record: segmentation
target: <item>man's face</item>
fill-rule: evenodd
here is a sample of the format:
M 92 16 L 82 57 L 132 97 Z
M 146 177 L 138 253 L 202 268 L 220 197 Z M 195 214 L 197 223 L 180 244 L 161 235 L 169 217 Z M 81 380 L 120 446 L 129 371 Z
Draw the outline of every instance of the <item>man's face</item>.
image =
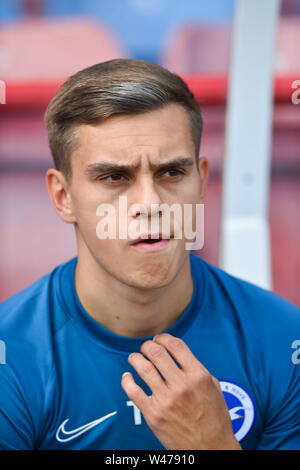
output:
M 130 214 L 126 212 L 127 228 L 134 222 L 148 222 L 148 233 L 152 235 L 151 220 L 154 216 L 160 223 L 158 232 L 162 233 L 162 217 L 154 208 L 161 204 L 173 205 L 196 204 L 202 202 L 208 167 L 206 159 L 200 159 L 200 176 L 196 166 L 195 150 L 186 113 L 180 105 L 170 104 L 160 109 L 137 115 L 122 115 L 114 116 L 97 125 L 81 125 L 78 134 L 79 144 L 77 150 L 71 155 L 72 171 L 72 179 L 69 188 L 73 213 L 76 219 L 79 258 L 91 254 L 101 268 L 112 276 L 125 284 L 139 288 L 154 288 L 166 286 L 174 279 L 187 259 L 189 252 L 185 247 L 187 240 L 182 232 L 181 239 L 174 238 L 174 218 L 171 211 L 170 239 L 156 244 L 133 244 L 133 239 L 119 239 L 119 201 L 121 196 L 125 196 L 128 209 L 134 204 L 138 204 Z M 101 218 L 96 214 L 98 206 L 108 204 L 114 209 L 116 216 L 116 238 L 99 239 L 96 233 L 96 228 Z M 171 163 L 169 167 L 157 166 Z

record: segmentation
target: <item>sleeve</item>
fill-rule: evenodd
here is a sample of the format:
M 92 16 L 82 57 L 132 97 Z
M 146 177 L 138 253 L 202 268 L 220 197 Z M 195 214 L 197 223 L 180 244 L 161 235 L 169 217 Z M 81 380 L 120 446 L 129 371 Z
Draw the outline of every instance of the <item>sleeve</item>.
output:
M 26 450 L 33 449 L 33 428 L 32 419 L 25 401 L 24 396 L 16 375 L 8 364 L 0 364 L 0 450 Z
M 298 344 L 300 344 L 300 309 L 284 300 L 280 299 L 278 308 L 273 309 L 260 340 L 264 343 L 264 352 L 260 357 L 260 366 L 262 371 L 265 408 L 264 428 L 258 444 L 257 449 L 264 450 L 300 450 L 300 350 Z
M 293 366 L 298 369 L 295 375 L 295 381 L 291 382 L 289 388 L 289 393 L 282 401 L 281 405 L 275 413 L 267 421 L 257 449 L 262 450 L 300 450 L 300 382 L 299 377 L 300 365 Z

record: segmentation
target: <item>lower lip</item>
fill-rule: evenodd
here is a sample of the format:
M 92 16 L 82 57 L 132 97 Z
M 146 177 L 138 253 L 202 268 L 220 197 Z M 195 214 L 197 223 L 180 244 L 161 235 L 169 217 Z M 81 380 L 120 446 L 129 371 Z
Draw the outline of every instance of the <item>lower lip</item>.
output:
M 139 251 L 146 252 L 152 252 L 161 250 L 167 247 L 169 244 L 171 240 L 169 239 L 163 239 L 159 241 L 154 243 L 145 243 L 141 242 L 132 246 L 132 248 L 133 248 Z

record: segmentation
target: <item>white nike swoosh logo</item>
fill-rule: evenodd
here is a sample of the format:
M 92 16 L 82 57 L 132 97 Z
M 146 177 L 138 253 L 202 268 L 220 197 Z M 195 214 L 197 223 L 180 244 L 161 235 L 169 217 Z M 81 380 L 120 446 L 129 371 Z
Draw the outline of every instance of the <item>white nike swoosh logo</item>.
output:
M 66 431 L 65 428 L 65 424 L 70 420 L 68 419 L 67 419 L 61 423 L 61 424 L 57 430 L 56 435 L 56 439 L 60 442 L 66 442 L 71 440 L 86 432 L 117 413 L 117 411 L 116 411 L 95 420 L 80 427 L 70 431 Z M 69 435 L 69 437 L 63 438 L 59 437 L 59 436 L 60 431 L 62 435 Z

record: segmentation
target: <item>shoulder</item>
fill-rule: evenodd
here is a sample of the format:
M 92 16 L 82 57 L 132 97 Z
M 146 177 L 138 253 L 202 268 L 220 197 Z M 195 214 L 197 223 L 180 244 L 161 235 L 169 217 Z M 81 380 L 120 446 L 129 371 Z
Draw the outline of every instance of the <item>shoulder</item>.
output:
M 205 283 L 207 314 L 213 318 L 213 323 L 220 326 L 225 335 L 230 335 L 233 341 L 237 341 L 241 355 L 246 354 L 251 360 L 264 383 L 269 385 L 269 390 L 274 389 L 274 393 L 280 396 L 279 389 L 282 396 L 285 389 L 288 396 L 292 386 L 300 394 L 300 374 L 299 355 L 300 337 L 300 310 L 297 306 L 280 296 L 256 285 L 236 277 L 213 265 L 206 262 L 202 259 L 193 256 L 192 262 L 203 270 L 203 278 Z
M 258 365 L 272 368 L 274 373 L 275 363 L 280 371 L 279 364 L 283 365 L 288 370 L 292 364 L 291 358 L 296 344 L 300 343 L 300 308 L 273 292 L 234 276 L 194 255 L 191 260 L 203 273 L 203 281 L 205 285 L 205 301 L 208 308 L 208 314 L 213 317 L 214 321 L 224 328 L 225 324 L 230 326 L 230 331 L 235 331 L 241 342 L 252 356 Z
M 57 286 L 58 279 L 62 273 L 70 271 L 76 262 L 77 258 L 75 257 L 62 264 L 58 265 L 50 272 L 46 274 L 27 287 L 0 303 L 0 310 L 1 314 L 0 321 L 4 320 L 6 312 L 12 318 L 15 311 L 21 312 L 25 311 L 30 312 L 32 306 L 37 306 L 42 302 L 46 303 L 49 299 L 49 295 L 54 292 Z
M 279 322 L 283 326 L 291 323 L 300 325 L 300 308 L 273 292 L 268 290 L 230 274 L 220 268 L 209 263 L 191 253 L 191 261 L 198 270 L 202 269 L 206 286 L 206 294 L 210 303 L 219 304 L 221 300 L 227 307 L 230 306 L 232 310 L 237 310 L 237 313 L 247 321 L 262 323 L 269 322 L 269 324 Z
M 40 353 L 42 356 L 47 349 L 47 345 L 51 341 L 51 337 L 66 319 L 60 298 L 61 280 L 62 273 L 70 268 L 77 258 L 73 258 L 67 262 L 58 266 L 50 272 L 42 277 L 26 288 L 6 300 L 0 304 L 0 338 L 6 345 L 6 349 L 7 355 L 14 359 L 25 354 L 36 357 Z M 14 352 L 14 354 L 9 354 L 9 351 Z
M 57 267 L 25 289 L 0 304 L 0 354 L 0 389 L 7 391 L 0 395 L 0 431 L 5 432 L 8 440 L 11 433 L 14 442 L 19 442 L 20 448 L 26 447 L 31 448 L 34 441 L 38 438 L 45 409 L 45 395 L 49 396 L 49 386 L 52 382 L 55 375 L 55 348 L 56 334 L 68 321 L 60 295 L 61 285 L 75 258 Z M 21 429 L 19 438 L 14 433 L 10 425 L 11 420 Z

